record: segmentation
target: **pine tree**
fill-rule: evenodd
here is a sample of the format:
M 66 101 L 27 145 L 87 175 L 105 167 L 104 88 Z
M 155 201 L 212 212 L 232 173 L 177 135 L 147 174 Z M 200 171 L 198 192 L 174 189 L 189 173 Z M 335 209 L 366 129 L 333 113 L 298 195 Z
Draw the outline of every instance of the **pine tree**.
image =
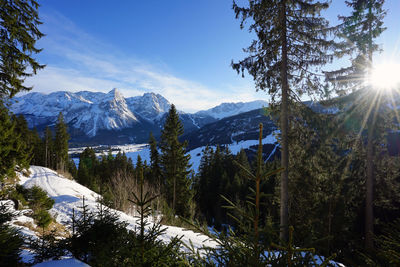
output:
M 140 169 L 141 170 L 143 171 L 143 166 L 142 159 L 140 155 L 137 155 L 136 166 L 135 170 L 136 174 L 138 174 Z
M 8 114 L 8 110 L 4 106 L 0 104 L 0 177 L 1 181 L 5 176 L 13 175 L 15 165 L 16 164 L 12 157 L 14 133 L 14 126 Z
M 37 70 L 41 69 L 45 66 L 41 65 L 31 56 L 40 52 L 42 50 L 35 47 L 37 40 L 44 36 L 37 27 L 42 23 L 39 21 L 38 10 L 39 4 L 34 0 L 9 0 L 0 2 L 0 80 L 0 98 L 7 96 L 12 97 L 18 92 L 32 89 L 23 85 L 25 78 L 37 73 Z
M 149 143 L 150 145 L 150 173 L 151 179 L 150 183 L 159 190 L 161 190 L 161 188 L 162 184 L 161 179 L 160 156 L 157 147 L 157 143 L 152 133 L 150 133 Z
M 190 215 L 189 213 L 192 196 L 191 187 L 190 188 L 191 182 L 188 178 L 190 165 L 189 163 L 190 155 L 185 155 L 186 143 L 181 143 L 178 139 L 183 133 L 183 127 L 181 123 L 176 109 L 174 105 L 171 105 L 166 121 L 162 130 L 160 146 L 161 152 L 162 152 L 160 165 L 162 169 L 162 175 L 165 180 L 166 186 L 166 197 L 169 205 L 177 215 L 186 217 Z
M 98 185 L 95 175 L 95 171 L 98 165 L 98 161 L 94 151 L 92 148 L 86 148 L 80 155 L 79 164 L 77 174 L 77 181 L 82 184 L 89 187 L 94 190 L 95 190 L 99 189 L 95 186 Z M 107 175 L 104 172 L 103 175 Z
M 54 153 L 53 135 L 52 132 L 48 126 L 47 126 L 45 130 L 44 142 L 45 150 L 44 160 L 45 164 L 44 166 L 50 168 L 52 168 L 53 165 Z
M 31 143 L 31 144 L 33 148 L 32 153 L 31 165 L 44 166 L 45 166 L 44 155 L 45 157 L 45 148 L 43 144 L 43 140 L 40 137 L 38 132 L 36 128 L 31 131 L 30 137 Z
M 289 116 L 289 103 L 305 93 L 310 94 L 324 94 L 318 75 L 318 67 L 331 61 L 333 57 L 329 50 L 338 46 L 336 43 L 326 39 L 333 29 L 328 27 L 328 22 L 319 13 L 329 6 L 328 1 L 292 0 L 273 0 L 269 1 L 263 0 L 249 0 L 249 6 L 241 7 L 234 2 L 233 7 L 237 18 L 241 18 L 241 28 L 244 28 L 245 21 L 250 20 L 249 30 L 255 33 L 257 37 L 245 51 L 250 55 L 237 63 L 232 63 L 232 67 L 243 74 L 246 69 L 254 78 L 257 90 L 266 90 L 271 95 L 273 102 L 278 95 L 281 99 L 280 110 L 281 149 L 281 164 L 286 169 L 282 172 L 281 181 L 281 217 L 280 221 L 282 229 L 281 238 L 287 242 L 288 236 L 288 222 L 289 218 L 288 195 L 288 184 L 289 150 L 288 146 Z
M 350 16 L 338 16 L 342 23 L 340 26 L 340 36 L 347 41 L 347 46 L 343 47 L 338 53 L 350 56 L 350 66 L 331 71 L 325 72 L 327 80 L 333 85 L 336 93 L 340 95 L 346 94 L 350 91 L 353 92 L 366 87 L 366 78 L 368 77 L 372 67 L 372 58 L 374 53 L 380 50 L 379 45 L 373 41 L 387 28 L 383 28 L 383 19 L 387 13 L 383 9 L 384 0 L 353 0 L 349 1 L 345 1 L 347 6 L 353 9 Z
M 196 184 L 195 188 L 196 196 L 196 200 L 198 204 L 200 210 L 207 220 L 210 225 L 211 223 L 212 214 L 209 203 L 210 193 L 210 182 L 211 160 L 213 152 L 213 149 L 207 146 L 202 152 L 203 152 L 199 167 L 199 172 L 197 176 Z
M 15 125 L 14 129 L 15 139 L 15 158 L 18 163 L 19 169 L 25 169 L 29 168 L 30 162 L 33 156 L 32 152 L 34 147 L 32 138 L 32 134 L 28 127 L 27 121 L 25 119 L 22 115 L 17 116 L 13 115 L 12 118 L 13 122 Z
M 9 222 L 16 216 L 5 204 L 1 203 L 0 206 L 0 266 L 19 266 L 19 262 L 21 259 L 20 255 L 22 246 L 24 242 L 23 238 L 20 232 L 15 228 L 10 226 Z
M 68 163 L 68 145 L 69 135 L 67 130 L 67 126 L 64 122 L 64 119 L 62 114 L 60 111 L 57 122 L 56 127 L 56 133 L 54 143 L 55 152 L 56 156 L 56 168 L 65 171 Z
M 346 2 L 347 6 L 352 8 L 352 12 L 350 16 L 342 16 L 338 17 L 344 22 L 341 26 L 342 35 L 349 43 L 350 51 L 344 51 L 351 55 L 351 66 L 334 71 L 326 72 L 327 80 L 333 83 L 338 93 L 343 94 L 349 91 L 362 90 L 361 98 L 357 100 L 357 105 L 364 106 L 359 111 L 365 115 L 364 120 L 367 130 L 367 165 L 366 177 L 365 230 L 365 246 L 367 250 L 373 250 L 373 237 L 374 233 L 373 226 L 374 219 L 373 210 L 373 186 L 375 178 L 375 169 L 373 159 L 375 153 L 374 148 L 376 140 L 376 124 L 380 99 L 372 87 L 366 87 L 368 78 L 371 74 L 373 66 L 373 54 L 379 50 L 379 46 L 374 41 L 385 29 L 383 26 L 383 19 L 387 12 L 383 10 L 384 0 L 352 0 Z

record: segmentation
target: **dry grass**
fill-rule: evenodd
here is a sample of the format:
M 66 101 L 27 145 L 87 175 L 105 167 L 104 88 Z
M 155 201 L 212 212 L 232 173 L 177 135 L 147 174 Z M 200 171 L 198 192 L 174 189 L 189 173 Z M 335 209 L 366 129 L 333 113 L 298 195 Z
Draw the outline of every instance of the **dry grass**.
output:
M 70 236 L 70 233 L 68 229 L 63 225 L 57 222 L 53 221 L 45 230 L 45 233 L 48 234 L 53 231 L 55 231 L 54 232 L 57 238 L 58 237 L 65 238 Z
M 27 227 L 25 228 L 27 228 L 32 231 L 36 232 L 37 227 L 32 224 L 32 222 L 24 222 L 16 221 L 12 223 L 19 226 Z
M 49 234 L 54 231 L 55 236 L 59 238 L 65 238 L 70 236 L 70 233 L 67 228 L 63 225 L 55 221 L 51 222 L 49 226 L 43 230 L 43 229 L 39 227 L 32 224 L 32 222 L 21 222 L 17 221 L 13 223 L 16 225 L 25 227 L 34 232 L 39 236 L 40 236 L 44 233 L 45 234 Z
M 60 170 L 56 170 L 57 174 L 61 176 L 70 180 L 73 180 L 73 176 L 67 171 L 63 170 L 58 169 Z

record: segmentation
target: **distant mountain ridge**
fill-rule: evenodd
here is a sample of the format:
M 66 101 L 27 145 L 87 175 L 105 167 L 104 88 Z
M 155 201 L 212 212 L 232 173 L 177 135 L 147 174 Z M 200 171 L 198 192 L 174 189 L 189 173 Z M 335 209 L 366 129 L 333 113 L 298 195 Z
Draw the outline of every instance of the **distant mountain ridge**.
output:
M 36 127 L 41 131 L 47 126 L 54 125 L 60 112 L 64 115 L 64 121 L 68 124 L 73 143 L 118 144 L 136 142 L 147 142 L 150 131 L 158 137 L 171 104 L 166 98 L 159 94 L 151 93 L 145 93 L 141 96 L 125 98 L 118 89 L 114 89 L 107 93 L 84 91 L 77 92 L 61 91 L 46 94 L 34 92 L 12 99 L 11 110 L 14 114 L 23 114 L 27 120 L 30 128 Z M 246 103 L 223 103 L 211 109 L 197 112 L 192 114 L 178 111 L 186 133 L 199 129 L 205 125 L 227 117 L 266 106 L 267 102 L 259 100 Z
M 210 116 L 216 119 L 221 119 L 232 116 L 242 113 L 262 108 L 268 106 L 268 102 L 260 100 L 256 100 L 256 101 L 247 102 L 227 103 L 223 103 L 217 106 L 207 110 L 199 111 L 195 113 L 197 115 Z

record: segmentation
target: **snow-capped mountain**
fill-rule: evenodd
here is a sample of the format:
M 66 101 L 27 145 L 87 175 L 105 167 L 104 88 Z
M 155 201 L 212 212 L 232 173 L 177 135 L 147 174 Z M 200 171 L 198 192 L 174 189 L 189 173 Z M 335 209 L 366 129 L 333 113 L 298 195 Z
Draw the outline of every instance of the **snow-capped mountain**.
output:
M 91 142 L 103 144 L 114 144 L 130 142 L 146 142 L 151 131 L 155 136 L 159 135 L 169 109 L 171 105 L 169 101 L 159 94 L 151 93 L 145 93 L 145 95 L 125 98 L 116 88 L 107 93 L 82 91 L 78 92 L 59 91 L 48 94 L 36 93 L 30 93 L 12 100 L 11 111 L 15 114 L 23 114 L 31 128 L 36 127 L 41 131 L 47 126 L 52 126 L 56 121 L 60 112 L 63 114 L 65 122 L 68 124 L 73 143 Z M 199 128 L 208 123 L 216 120 L 209 116 L 190 114 L 179 111 L 180 117 L 186 131 Z
M 75 93 L 67 92 L 55 92 L 50 94 L 32 93 L 17 98 L 10 109 L 16 114 L 23 114 L 27 119 L 30 126 L 37 126 L 41 124 L 45 124 L 54 123 L 61 111 L 66 122 L 73 127 L 81 130 L 89 136 L 95 136 L 99 129 L 105 129 L 110 130 L 130 127 L 140 122 L 128 107 L 124 97 L 116 88 L 106 94 L 102 93 L 82 92 Z
M 67 110 L 66 120 L 75 127 L 81 129 L 90 136 L 95 136 L 98 129 L 106 129 L 110 130 L 130 127 L 140 122 L 128 107 L 124 97 L 119 93 L 117 89 L 113 89 L 101 99 L 100 98 L 98 103 L 92 103 L 87 110 L 83 111 L 84 116 L 77 116 L 78 114 L 75 109 L 71 115 L 69 110 Z
M 126 101 L 130 109 L 135 111 L 136 113 L 149 120 L 153 120 L 159 118 L 159 116 L 167 112 L 171 105 L 169 101 L 159 94 L 151 93 L 146 93 L 142 96 L 138 96 L 127 98 Z
M 11 112 L 24 115 L 30 127 L 36 127 L 41 131 L 47 126 L 52 126 L 57 121 L 58 115 L 62 113 L 65 121 L 68 125 L 72 143 L 111 144 L 119 144 L 135 142 L 147 142 L 151 131 L 155 136 L 159 136 L 171 104 L 168 100 L 159 94 L 151 93 L 146 93 L 140 96 L 125 98 L 116 88 L 107 93 L 83 91 L 79 92 L 58 91 L 49 94 L 37 93 L 31 93 L 12 99 Z M 192 114 L 179 111 L 180 118 L 186 133 L 197 130 L 206 125 L 227 117 L 267 106 L 267 101 L 253 101 L 246 103 L 224 103 L 211 109 L 197 112 Z
M 256 100 L 256 101 L 247 102 L 229 103 L 223 103 L 217 106 L 207 110 L 200 111 L 194 114 L 199 115 L 210 116 L 216 119 L 220 119 L 232 116 L 264 107 L 267 107 L 268 103 L 265 101 L 260 100 Z

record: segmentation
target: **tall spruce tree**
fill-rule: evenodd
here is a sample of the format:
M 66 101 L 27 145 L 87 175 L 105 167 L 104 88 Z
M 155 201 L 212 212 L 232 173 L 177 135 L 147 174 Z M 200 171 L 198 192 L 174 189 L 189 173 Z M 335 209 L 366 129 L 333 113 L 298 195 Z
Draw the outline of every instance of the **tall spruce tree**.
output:
M 64 122 L 64 119 L 62 113 L 60 112 L 56 126 L 56 133 L 54 143 L 55 152 L 56 156 L 56 168 L 65 171 L 68 164 L 68 145 L 69 135 L 67 130 L 67 126 Z
M 343 22 L 341 26 L 342 35 L 349 43 L 350 50 L 346 51 L 351 55 L 351 63 L 349 67 L 344 68 L 326 73 L 328 80 L 334 84 L 337 92 L 343 94 L 349 91 L 362 90 L 361 98 L 355 104 L 365 106 L 355 109 L 367 115 L 363 118 L 367 129 L 367 152 L 366 189 L 365 212 L 365 246 L 367 250 L 373 250 L 373 237 L 374 233 L 373 226 L 374 219 L 373 208 L 373 197 L 375 174 L 375 169 L 373 160 L 374 156 L 374 143 L 376 143 L 376 125 L 378 113 L 379 98 L 373 88 L 367 82 L 373 68 L 373 54 L 379 50 L 379 46 L 374 41 L 385 29 L 383 26 L 383 19 L 387 12 L 383 8 L 384 0 L 352 0 L 346 2 L 347 6 L 352 8 L 351 16 L 339 16 Z
M 160 147 L 162 153 L 161 158 L 161 164 L 162 176 L 166 184 L 166 196 L 169 206 L 173 209 L 176 214 L 187 218 L 190 214 L 190 204 L 192 199 L 191 182 L 188 178 L 190 165 L 189 163 L 190 155 L 186 155 L 186 143 L 181 143 L 178 139 L 183 133 L 183 127 L 181 123 L 176 109 L 172 104 L 170 109 L 163 128 L 161 136 Z
M 198 177 L 196 185 L 196 199 L 199 208 L 201 212 L 205 217 L 210 225 L 213 222 L 211 221 L 212 213 L 211 208 L 209 204 L 210 194 L 210 184 L 211 176 L 210 178 L 211 166 L 211 162 L 213 153 L 213 149 L 206 145 L 206 148 L 202 150 L 203 154 L 200 163 L 199 167 L 199 171 L 197 177 Z
M 157 147 L 157 143 L 152 133 L 150 133 L 150 137 L 149 141 L 150 147 L 150 183 L 159 190 L 161 190 L 161 185 L 162 187 L 161 180 L 160 156 Z
M 32 152 L 34 147 L 33 148 L 32 132 L 29 130 L 27 122 L 22 115 L 17 116 L 12 114 L 12 120 L 15 125 L 14 129 L 15 141 L 15 158 L 18 163 L 19 170 L 29 167 L 30 162 L 33 156 Z
M 15 125 L 11 120 L 10 116 L 9 116 L 7 108 L 0 103 L 0 181 L 2 181 L 5 176 L 9 176 L 13 175 L 16 162 L 13 156 L 15 138 L 14 131 Z
M 99 164 L 99 163 L 94 150 L 91 148 L 86 148 L 80 155 L 79 164 L 77 174 L 77 181 L 82 184 L 91 188 L 91 189 L 98 190 L 98 186 L 97 188 L 98 182 L 94 179 L 96 179 L 96 175 L 95 173 L 96 169 Z M 102 172 L 103 176 L 105 176 L 108 174 L 106 172 Z
M 249 30 L 255 33 L 257 37 L 245 51 L 250 55 L 237 63 L 232 63 L 232 67 L 243 75 L 245 70 L 254 78 L 257 90 L 265 90 L 270 94 L 273 102 L 280 95 L 281 164 L 284 169 L 281 176 L 281 202 L 280 223 L 282 228 L 281 237 L 286 242 L 288 238 L 289 208 L 288 203 L 288 184 L 289 150 L 288 146 L 289 116 L 289 103 L 304 94 L 324 94 L 318 75 L 319 71 L 318 67 L 332 61 L 333 55 L 328 52 L 339 45 L 333 41 L 327 39 L 334 29 L 328 27 L 328 22 L 320 15 L 321 11 L 329 7 L 329 1 L 295 0 L 249 0 L 249 5 L 245 7 L 238 6 L 234 0 L 233 7 L 236 15 L 241 21 L 241 28 L 244 28 L 245 22 L 250 21 Z
M 45 167 L 47 167 L 51 168 L 53 160 L 54 151 L 53 150 L 54 147 L 53 142 L 54 144 L 53 138 L 53 134 L 49 127 L 47 126 L 45 130 L 44 141 L 45 150 L 44 157 Z
M 32 89 L 23 85 L 25 78 L 35 74 L 40 69 L 45 65 L 41 65 L 31 56 L 40 52 L 42 50 L 35 47 L 37 39 L 38 40 L 45 35 L 39 31 L 38 27 L 41 23 L 39 19 L 38 12 L 39 4 L 34 0 L 4 0 L 0 2 L 0 98 L 7 96 L 12 97 L 18 92 Z

